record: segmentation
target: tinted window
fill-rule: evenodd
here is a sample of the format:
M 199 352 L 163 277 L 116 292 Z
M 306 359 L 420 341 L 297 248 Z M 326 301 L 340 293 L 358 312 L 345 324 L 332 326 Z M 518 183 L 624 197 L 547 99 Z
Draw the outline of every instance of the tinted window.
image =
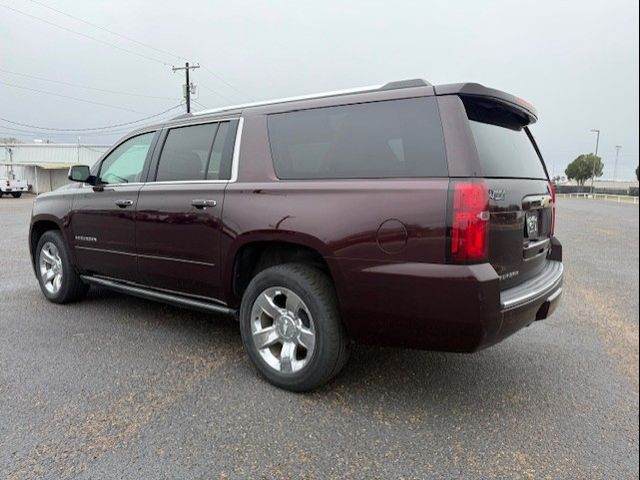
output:
M 129 183 L 140 182 L 145 161 L 155 132 L 145 133 L 127 140 L 114 149 L 105 159 L 101 165 L 99 175 L 103 183 Z
M 217 129 L 219 124 L 210 123 L 171 129 L 168 134 L 159 160 L 156 177 L 156 181 L 204 180 L 205 176 L 205 171 Z
M 536 178 L 546 179 L 546 174 L 542 163 L 531 141 L 523 128 L 513 129 L 502 126 L 471 120 L 470 125 L 474 137 L 484 176 L 491 177 Z
M 280 179 L 414 177 L 448 176 L 442 129 L 436 103 L 434 98 L 419 98 L 314 109 L 270 115 L 268 121 L 269 134 L 276 173 Z
M 215 139 L 212 150 L 206 177 L 208 179 L 221 179 L 221 167 L 224 148 L 229 130 L 229 122 L 220 123 Z

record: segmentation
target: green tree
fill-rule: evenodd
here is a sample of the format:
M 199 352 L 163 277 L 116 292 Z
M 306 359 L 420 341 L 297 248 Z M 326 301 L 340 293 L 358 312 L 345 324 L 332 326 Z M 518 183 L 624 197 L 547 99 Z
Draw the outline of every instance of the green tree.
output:
M 17 139 L 14 137 L 4 137 L 0 138 L 0 143 L 5 144 L 14 144 L 19 143 Z
M 601 177 L 603 173 L 603 169 L 604 165 L 600 157 L 593 154 L 582 154 L 572 161 L 565 170 L 566 177 L 570 180 L 575 180 L 582 187 L 587 180 L 590 179 L 594 170 L 594 163 L 595 165 L 595 177 Z

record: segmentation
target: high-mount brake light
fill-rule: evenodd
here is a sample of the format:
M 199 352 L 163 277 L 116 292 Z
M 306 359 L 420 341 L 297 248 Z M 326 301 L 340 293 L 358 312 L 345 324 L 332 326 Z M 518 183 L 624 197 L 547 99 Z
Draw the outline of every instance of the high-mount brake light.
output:
M 470 263 L 481 262 L 488 259 L 489 235 L 489 197 L 486 183 L 482 181 L 463 181 L 453 183 L 453 197 L 451 227 L 451 259 L 458 263 Z

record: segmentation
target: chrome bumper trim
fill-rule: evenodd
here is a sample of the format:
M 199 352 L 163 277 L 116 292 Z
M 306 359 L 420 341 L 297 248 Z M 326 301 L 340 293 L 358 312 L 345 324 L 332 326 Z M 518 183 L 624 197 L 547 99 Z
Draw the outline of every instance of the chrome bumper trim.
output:
M 563 275 L 563 266 L 562 262 L 548 260 L 544 268 L 537 276 L 514 287 L 501 292 L 501 306 L 503 311 L 511 310 L 540 299 L 546 296 L 553 296 L 554 300 L 558 295 L 553 295 L 557 290 L 561 290 Z

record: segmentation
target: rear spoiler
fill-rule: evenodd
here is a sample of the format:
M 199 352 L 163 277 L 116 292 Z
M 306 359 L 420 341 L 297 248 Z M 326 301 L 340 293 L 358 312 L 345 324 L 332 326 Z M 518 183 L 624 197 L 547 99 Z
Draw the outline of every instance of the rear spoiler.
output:
M 471 99 L 475 98 L 479 100 L 485 99 L 499 104 L 504 108 L 509 110 L 516 115 L 522 118 L 523 122 L 523 126 L 535 123 L 537 120 L 537 111 L 531 104 L 520 98 L 499 90 L 489 88 L 477 83 L 460 83 L 456 84 L 438 85 L 434 86 L 435 95 L 458 95 L 464 98 L 466 97 Z

